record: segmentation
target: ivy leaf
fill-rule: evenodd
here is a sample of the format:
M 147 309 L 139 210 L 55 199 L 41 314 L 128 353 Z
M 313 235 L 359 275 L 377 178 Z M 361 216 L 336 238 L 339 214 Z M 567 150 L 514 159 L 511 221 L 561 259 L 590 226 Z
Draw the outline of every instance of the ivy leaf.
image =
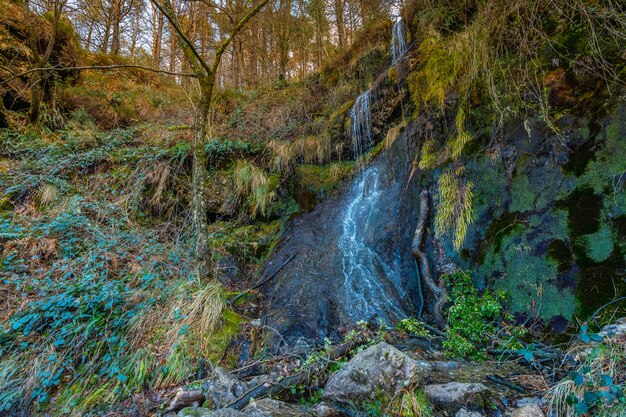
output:
M 584 399 L 585 403 L 590 404 L 594 404 L 597 400 L 597 396 L 594 392 L 588 391 L 584 393 Z
M 584 383 L 584 376 L 580 374 L 577 373 L 574 378 L 574 382 L 576 386 L 582 386 Z
M 589 409 L 588 405 L 584 402 L 579 402 L 574 406 L 574 410 L 577 415 L 579 415 L 587 413 Z
M 584 333 L 580 335 L 580 339 L 585 343 L 589 343 L 591 341 L 591 337 L 585 333 Z
M 606 374 L 604 374 L 600 376 L 602 382 L 601 386 L 610 386 L 614 385 L 614 382 L 611 376 Z
M 598 342 L 602 342 L 603 341 L 603 337 L 597 334 L 593 333 L 588 336 L 592 339 L 591 340 Z

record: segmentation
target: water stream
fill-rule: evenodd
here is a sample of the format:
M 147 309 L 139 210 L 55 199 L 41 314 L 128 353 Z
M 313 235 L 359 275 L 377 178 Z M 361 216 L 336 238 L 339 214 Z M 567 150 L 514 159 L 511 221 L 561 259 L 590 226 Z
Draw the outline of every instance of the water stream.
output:
M 349 303 L 352 317 L 356 320 L 366 320 L 382 312 L 389 316 L 400 317 L 405 316 L 397 301 L 405 299 L 401 278 L 401 259 L 399 250 L 395 251 L 394 258 L 389 265 L 368 243 L 368 238 L 383 231 L 377 229 L 373 218 L 379 217 L 382 211 L 380 198 L 384 188 L 383 179 L 377 166 L 369 166 L 359 174 L 360 178 L 354 182 L 348 193 L 349 201 L 342 219 L 342 233 L 338 240 L 338 246 L 342 255 L 342 270 L 344 278 L 343 290 L 345 299 Z M 396 297 L 389 296 L 394 293 Z
M 371 108 L 371 94 L 370 90 L 367 90 L 356 99 L 350 114 L 352 121 L 352 141 L 355 159 L 360 159 L 363 154 L 368 151 L 372 144 L 371 129 L 371 120 L 370 116 Z
M 396 64 L 399 60 L 403 57 L 407 50 L 407 46 L 405 38 L 406 28 L 403 20 L 400 17 L 395 23 L 392 30 L 391 53 L 392 61 L 392 65 Z

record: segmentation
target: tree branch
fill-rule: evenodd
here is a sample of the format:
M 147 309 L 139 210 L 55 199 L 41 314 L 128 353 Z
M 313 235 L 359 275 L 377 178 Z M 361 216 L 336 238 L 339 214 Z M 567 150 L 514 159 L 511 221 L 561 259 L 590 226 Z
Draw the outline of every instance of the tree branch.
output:
M 228 38 L 224 40 L 218 49 L 217 48 L 215 59 L 212 70 L 215 74 L 217 71 L 222 55 L 233 39 L 236 35 L 251 18 L 255 15 L 267 4 L 269 0 L 261 0 L 260 3 L 247 13 L 237 24 L 232 30 Z
M 169 21 L 176 32 L 179 39 L 183 47 L 183 53 L 192 55 L 187 58 L 197 78 L 203 75 L 208 75 L 211 73 L 211 69 L 203 59 L 198 52 L 189 38 L 185 34 L 176 17 L 172 6 L 170 0 L 163 0 L 163 5 L 157 0 L 150 0 Z M 202 67 L 206 73 L 202 74 L 200 67 Z M 188 59 L 192 57 L 196 59 Z
M 168 71 L 132 64 L 118 64 L 120 65 L 96 66 L 86 66 L 64 67 L 52 67 L 34 68 L 18 74 L 16 74 L 7 79 L 0 82 L 0 86 L 6 84 L 13 80 L 33 73 L 50 71 L 51 72 L 69 70 L 67 71 L 82 70 L 110 70 L 124 68 L 132 68 L 170 75 L 196 78 L 197 76 L 191 73 L 181 73 Z M 6 71 L 10 72 L 8 68 L 2 67 Z

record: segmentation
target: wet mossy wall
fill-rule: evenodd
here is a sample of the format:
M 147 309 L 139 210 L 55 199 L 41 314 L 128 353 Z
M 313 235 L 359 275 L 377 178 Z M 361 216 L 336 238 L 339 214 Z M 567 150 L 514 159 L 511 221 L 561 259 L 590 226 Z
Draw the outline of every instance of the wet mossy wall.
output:
M 618 296 L 626 294 L 626 106 L 622 105 L 600 120 L 566 116 L 558 122 L 558 135 L 539 120 L 519 121 L 509 125 L 500 141 L 486 152 L 479 153 L 465 162 L 466 177 L 474 183 L 474 223 L 470 226 L 463 248 L 458 252 L 453 251 L 449 236 L 441 239 L 446 255 L 462 267 L 474 270 L 480 286 L 485 285 L 508 292 L 511 311 L 527 313 L 547 319 L 560 315 L 570 319 L 576 316 L 583 319 L 602 305 Z

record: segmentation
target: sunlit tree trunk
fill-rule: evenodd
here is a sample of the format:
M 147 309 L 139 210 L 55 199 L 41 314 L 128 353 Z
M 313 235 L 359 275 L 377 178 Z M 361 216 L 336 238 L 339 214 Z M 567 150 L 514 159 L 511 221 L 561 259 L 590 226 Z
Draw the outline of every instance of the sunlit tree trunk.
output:
M 240 20 L 216 49 L 214 61 L 210 64 L 206 62 L 187 36 L 181 25 L 170 0 L 151 0 L 161 10 L 172 26 L 172 33 L 178 40 L 184 57 L 198 80 L 201 94 L 197 105 L 195 118 L 194 135 L 192 146 L 192 222 L 194 234 L 194 274 L 198 280 L 209 276 L 210 256 L 208 237 L 208 224 L 206 212 L 206 194 L 205 189 L 207 162 L 205 150 L 206 139 L 209 132 L 211 107 L 217 71 L 223 54 L 232 42 L 234 37 L 254 15 L 258 13 L 269 0 L 262 0 Z

